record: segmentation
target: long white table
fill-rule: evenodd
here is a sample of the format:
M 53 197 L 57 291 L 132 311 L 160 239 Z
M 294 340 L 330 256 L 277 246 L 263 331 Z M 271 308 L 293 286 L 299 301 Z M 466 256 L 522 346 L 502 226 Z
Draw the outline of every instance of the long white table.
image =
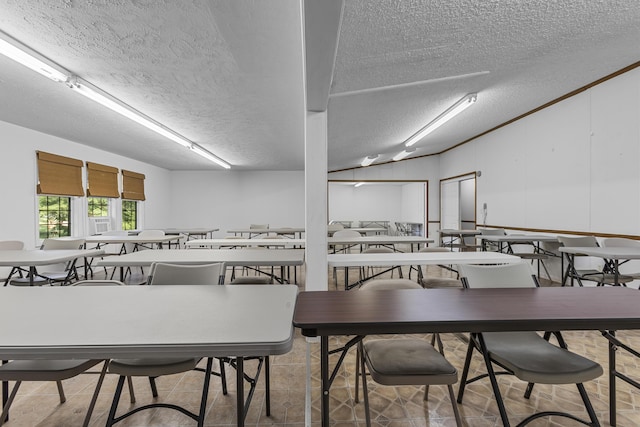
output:
M 126 253 L 126 244 L 140 245 L 151 244 L 157 244 L 160 248 L 166 243 L 170 248 L 172 243 L 178 244 L 183 235 L 169 235 L 154 237 L 141 237 L 137 235 L 93 235 L 91 236 L 84 237 L 85 243 L 96 243 L 98 248 L 108 244 L 121 244 L 121 253 Z
M 33 278 L 36 272 L 37 267 L 47 265 L 62 263 L 70 261 L 74 262 L 79 258 L 95 257 L 102 255 L 105 251 L 98 249 L 81 250 L 4 250 L 0 251 L 0 266 L 9 267 L 29 267 L 30 285 L 33 285 Z
M 172 357 L 237 357 L 240 362 L 236 377 L 238 394 L 238 427 L 244 424 L 244 382 L 242 368 L 243 357 L 285 354 L 291 349 L 293 340 L 292 317 L 298 289 L 294 285 L 275 286 L 247 286 L 149 286 L 0 288 L 0 324 L 11 325 L 0 334 L 0 359 L 96 359 Z M 34 320 L 16 322 L 16 318 Z M 43 323 L 34 319 L 47 319 Z
M 382 253 L 332 254 L 328 255 L 328 267 L 345 268 L 345 290 L 356 287 L 359 283 L 349 285 L 348 272 L 348 267 L 385 267 L 415 265 L 449 265 L 472 264 L 503 264 L 521 262 L 521 258 L 513 255 L 495 252 L 425 252 L 403 253 L 396 252 L 394 253 Z
M 211 238 L 213 233 L 220 230 L 218 228 L 167 228 L 161 229 L 167 235 L 179 235 L 181 234 L 186 236 L 189 241 L 192 237 L 199 238 Z
M 293 238 L 302 238 L 302 233 L 306 232 L 304 227 L 283 227 L 279 228 L 269 228 L 261 229 L 247 228 L 233 229 L 226 231 L 232 234 L 241 236 L 246 234 L 249 238 L 263 234 L 270 234 L 285 235 L 283 236 L 289 235 Z
M 341 245 L 354 246 L 358 245 L 362 246 L 371 245 L 391 246 L 397 244 L 410 244 L 412 253 L 414 245 L 420 246 L 421 245 L 427 246 L 426 245 L 433 242 L 435 240 L 420 236 L 401 236 L 379 235 L 370 235 L 372 236 L 352 237 L 336 237 L 332 236 L 327 238 L 328 246 Z
M 186 242 L 185 245 L 188 248 L 210 248 L 231 247 L 235 248 L 242 247 L 268 247 L 300 248 L 305 246 L 305 239 L 266 239 L 256 238 L 252 239 L 244 238 L 228 238 L 226 239 L 198 239 Z
M 304 262 L 304 250 L 296 249 L 284 249 L 280 250 L 258 249 L 219 250 L 209 249 L 189 249 L 187 250 L 168 250 L 138 251 L 123 255 L 106 258 L 97 262 L 97 266 L 105 266 L 120 267 L 121 281 L 124 275 L 124 268 L 132 266 L 149 266 L 155 262 L 183 264 L 197 264 L 223 262 L 226 266 L 257 267 L 266 266 L 281 267 L 281 277 L 284 281 L 284 268 L 288 266 L 301 266 Z

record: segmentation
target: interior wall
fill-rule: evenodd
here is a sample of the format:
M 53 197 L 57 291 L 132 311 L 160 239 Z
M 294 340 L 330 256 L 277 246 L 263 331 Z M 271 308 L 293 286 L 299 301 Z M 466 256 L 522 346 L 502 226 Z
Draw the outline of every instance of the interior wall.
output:
M 212 227 L 221 229 L 215 233 L 215 237 L 225 237 L 227 230 L 235 228 L 248 228 L 250 224 L 269 224 L 271 228 L 282 227 L 304 227 L 305 220 L 304 171 L 172 171 L 171 176 L 171 198 L 170 217 L 174 220 L 173 227 Z
M 169 171 L 137 161 L 46 134 L 4 122 L 0 122 L 0 157 L 4 160 L 0 172 L 3 206 L 0 224 L 0 240 L 22 240 L 27 248 L 34 248 L 37 244 L 37 202 L 36 191 L 37 175 L 36 150 L 44 151 L 85 161 L 89 161 L 146 174 L 145 191 L 147 199 L 144 203 L 144 223 L 146 228 L 166 227 L 170 224 L 169 209 L 171 198 L 167 191 L 170 181 Z M 81 234 L 88 233 L 87 228 L 83 225 Z
M 352 185 L 333 184 L 329 182 L 329 221 L 354 221 L 354 226 L 358 227 L 359 221 L 389 221 L 393 223 L 400 220 L 402 216 L 402 191 L 399 185 L 363 185 L 357 188 Z
M 400 220 L 401 222 L 420 223 L 424 226 L 426 213 L 426 189 L 424 183 L 415 182 L 402 185 L 401 213 Z
M 568 231 L 582 233 L 604 233 L 640 235 L 640 150 L 640 69 L 633 70 L 441 155 L 441 173 L 445 176 L 453 176 L 473 170 L 479 170 L 483 173 L 477 180 L 478 209 L 487 202 L 487 225 Z

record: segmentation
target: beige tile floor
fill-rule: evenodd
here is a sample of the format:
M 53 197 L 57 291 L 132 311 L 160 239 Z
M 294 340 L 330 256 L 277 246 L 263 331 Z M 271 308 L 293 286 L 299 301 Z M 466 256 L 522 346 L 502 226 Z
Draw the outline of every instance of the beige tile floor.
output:
M 304 338 L 297 333 L 292 351 L 285 355 L 272 357 L 271 382 L 271 417 L 265 416 L 264 381 L 260 382 L 247 418 L 246 426 L 304 426 L 306 354 L 307 346 L 311 347 L 312 383 L 312 426 L 319 426 L 319 343 L 307 344 Z M 96 374 L 84 374 L 64 382 L 68 402 L 60 405 L 54 383 L 24 383 L 11 411 L 11 419 L 4 425 L 11 427 L 80 426 L 97 378 Z M 369 381 L 373 425 L 386 427 L 455 426 L 446 387 L 431 386 L 428 402 L 423 401 L 423 390 L 419 387 L 381 387 Z M 575 386 L 551 386 L 537 385 L 529 402 L 523 398 L 524 384 L 508 376 L 500 376 L 499 381 L 511 420 L 515 424 L 537 410 L 561 409 L 585 415 Z M 331 390 L 331 425 L 338 427 L 364 426 L 363 403 L 354 404 L 355 366 L 355 350 L 347 357 Z M 474 427 L 497 426 L 501 425 L 488 381 L 484 380 L 471 385 L 466 389 L 464 402 L 459 406 L 465 425 Z M 202 372 L 191 372 L 184 374 L 158 378 L 159 401 L 180 404 L 192 409 L 197 408 L 201 391 Z M 214 377 L 211 382 L 206 421 L 207 426 L 235 426 L 235 388 L 233 372 L 227 369 L 230 374 L 228 395 L 222 395 L 219 378 Z M 607 342 L 598 332 L 566 332 L 564 336 L 570 348 L 607 366 Z M 120 423 L 122 427 L 145 426 L 193 426 L 195 421 L 167 408 L 140 412 Z M 640 392 L 618 381 L 618 426 L 640 426 Z M 606 375 L 586 385 L 601 424 L 608 426 L 608 380 Z M 116 377 L 108 374 L 90 426 L 104 425 L 115 387 Z M 459 336 L 443 335 L 447 358 L 461 371 L 467 346 Z M 619 351 L 618 367 L 635 378 L 640 377 L 637 361 Z M 138 405 L 152 402 L 148 383 L 145 379 L 134 379 Z M 564 418 L 546 419 L 534 421 L 531 426 L 576 426 L 580 424 Z M 640 348 L 640 331 L 619 332 L 618 336 L 636 348 Z M 126 391 L 121 399 L 119 413 L 133 406 Z M 429 274 L 448 276 L 448 272 L 429 267 Z M 476 357 L 471 369 L 481 372 L 484 367 Z M 331 338 L 331 345 L 340 345 L 346 338 Z

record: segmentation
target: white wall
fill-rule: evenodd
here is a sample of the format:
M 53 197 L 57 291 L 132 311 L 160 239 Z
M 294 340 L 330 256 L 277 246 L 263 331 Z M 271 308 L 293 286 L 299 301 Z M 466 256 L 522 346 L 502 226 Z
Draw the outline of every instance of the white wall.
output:
M 329 184 L 329 221 L 354 221 L 353 227 L 357 227 L 360 221 L 391 221 L 392 225 L 396 221 L 400 221 L 402 216 L 402 187 L 395 185 L 385 185 L 381 184 L 369 185 L 363 185 L 357 188 L 352 185 Z
M 23 240 L 27 249 L 37 246 L 37 204 L 36 189 L 37 177 L 36 150 L 75 158 L 80 160 L 100 163 L 145 174 L 145 191 L 147 200 L 144 204 L 144 223 L 146 228 L 165 227 L 170 223 L 168 209 L 171 197 L 166 191 L 170 182 L 170 175 L 167 170 L 66 140 L 4 122 L 0 122 L 0 156 L 3 160 L 0 170 L 1 196 L 2 203 L 0 227 L 0 240 Z M 83 226 L 81 234 L 87 234 L 87 229 Z M 82 198 L 77 198 L 78 203 L 85 203 Z
M 480 170 L 483 174 L 477 179 L 478 211 L 487 202 L 487 223 L 504 227 L 518 227 L 589 233 L 615 233 L 640 235 L 640 113 L 640 69 L 635 69 L 525 118 L 442 155 L 440 167 L 443 176 L 452 176 L 472 170 Z
M 170 215 L 173 221 L 172 226 L 179 227 L 213 227 L 221 229 L 215 237 L 223 237 L 230 228 L 248 228 L 250 224 L 268 224 L 272 227 L 304 227 L 305 218 L 304 175 L 304 171 L 243 171 L 239 172 L 229 171 L 173 171 L 171 175 L 171 184 L 169 193 L 171 194 Z

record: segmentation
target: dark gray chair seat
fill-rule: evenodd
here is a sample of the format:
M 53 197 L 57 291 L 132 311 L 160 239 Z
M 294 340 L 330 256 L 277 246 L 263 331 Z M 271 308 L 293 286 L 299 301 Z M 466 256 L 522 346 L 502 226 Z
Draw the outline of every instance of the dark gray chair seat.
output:
M 427 341 L 412 339 L 382 339 L 378 340 L 366 340 L 363 345 L 366 365 L 373 380 L 380 384 L 387 385 L 442 385 L 453 384 L 457 382 L 457 370 L 431 345 Z
M 156 377 L 181 373 L 195 369 L 200 359 L 198 358 L 141 358 L 139 359 L 111 360 L 109 367 L 109 372 L 124 376 L 133 376 Z
M 491 359 L 511 371 L 520 379 L 531 383 L 554 384 L 582 383 L 596 378 L 603 374 L 603 369 L 598 363 L 550 343 L 535 332 L 501 332 L 499 333 L 484 333 L 483 337 Z

